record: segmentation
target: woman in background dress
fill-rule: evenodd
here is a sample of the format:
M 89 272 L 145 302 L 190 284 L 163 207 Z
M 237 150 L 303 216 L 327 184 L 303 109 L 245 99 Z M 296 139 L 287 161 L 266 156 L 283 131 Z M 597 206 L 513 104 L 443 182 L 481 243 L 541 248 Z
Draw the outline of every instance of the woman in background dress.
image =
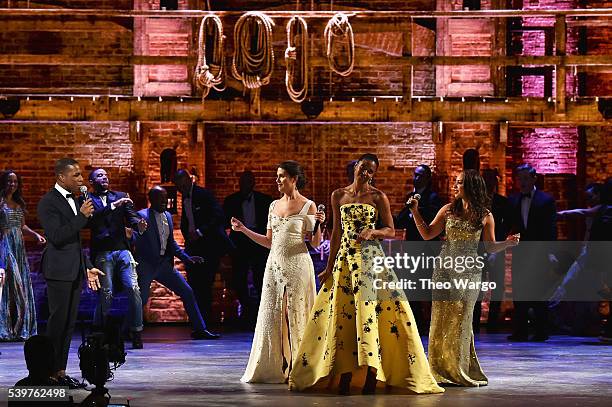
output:
M 0 340 L 4 341 L 25 340 L 37 333 L 35 302 L 30 276 L 29 266 L 23 238 L 23 232 L 30 234 L 41 244 L 46 244 L 45 238 L 25 225 L 25 203 L 22 196 L 22 185 L 21 178 L 13 171 L 4 171 L 0 176 L 0 242 L 1 248 L 0 253 L 3 257 L 1 261 L 5 266 L 5 282 L 0 299 Z

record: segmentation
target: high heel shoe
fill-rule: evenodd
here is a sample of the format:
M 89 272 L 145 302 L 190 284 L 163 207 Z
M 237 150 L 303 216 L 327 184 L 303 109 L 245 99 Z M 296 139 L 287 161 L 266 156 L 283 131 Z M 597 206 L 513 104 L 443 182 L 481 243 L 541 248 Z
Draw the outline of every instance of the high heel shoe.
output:
M 350 373 L 343 373 L 340 378 L 339 386 L 338 390 L 338 394 L 341 395 L 345 396 L 349 395 L 350 391 L 350 385 L 352 377 L 352 373 L 348 372 Z
M 376 387 L 377 383 L 376 376 L 376 371 L 370 370 L 372 369 L 368 369 L 368 370 L 365 382 L 362 390 L 362 394 L 364 395 L 368 395 L 375 394 Z

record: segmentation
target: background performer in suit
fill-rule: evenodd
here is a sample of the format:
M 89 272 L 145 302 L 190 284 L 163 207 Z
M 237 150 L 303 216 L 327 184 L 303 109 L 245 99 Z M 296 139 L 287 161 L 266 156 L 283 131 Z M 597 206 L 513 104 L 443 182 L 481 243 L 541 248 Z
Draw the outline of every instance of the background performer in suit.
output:
M 535 186 L 537 177 L 536 170 L 528 164 L 522 164 L 516 168 L 515 176 L 519 186 L 520 192 L 509 197 L 512 213 L 512 229 L 514 233 L 520 233 L 522 243 L 515 247 L 512 258 L 512 287 L 514 307 L 514 323 L 513 334 L 507 338 L 511 341 L 528 341 L 528 333 L 529 309 L 533 307 L 534 317 L 532 321 L 535 332 L 533 341 L 544 341 L 548 339 L 547 327 L 548 323 L 548 312 L 546 298 L 551 297 L 547 290 L 552 290 L 552 283 L 549 278 L 551 267 L 558 262 L 555 256 L 551 252 L 550 241 L 554 241 L 557 237 L 555 200 L 552 196 L 539 190 Z
M 138 264 L 137 269 L 142 301 L 145 305 L 148 299 L 151 282 L 155 280 L 180 296 L 194 330 L 192 334 L 192 339 L 216 339 L 220 336 L 208 331 L 197 304 L 193 291 L 182 276 L 174 267 L 174 256 L 178 257 L 186 264 L 202 263 L 203 259 L 197 256 L 190 256 L 178 246 L 173 236 L 173 224 L 171 214 L 166 211 L 168 198 L 167 192 L 164 188 L 157 186 L 150 189 L 148 195 L 150 203 L 150 208 L 139 211 L 138 215 L 147 221 L 148 227 L 144 233 L 132 233 L 136 243 L 135 257 Z
M 133 203 L 126 193 L 109 190 L 109 180 L 107 172 L 100 168 L 90 172 L 89 181 L 95 191 L 90 195 L 94 208 L 94 212 L 89 224 L 91 231 L 91 245 L 90 256 L 95 266 L 104 272 L 101 282 L 101 290 L 95 312 L 93 323 L 99 327 L 103 327 L 111 307 L 113 298 L 113 280 L 120 279 L 122 288 L 127 292 L 128 304 L 127 324 L 131 332 L 133 349 L 139 349 L 143 347 L 140 333 L 143 328 L 142 301 L 133 256 L 129 250 L 130 246 L 125 233 L 125 227 L 129 226 L 142 232 L 147 228 L 146 220 L 139 218 L 133 207 Z
M 189 173 L 185 170 L 178 170 L 173 181 L 182 195 L 182 211 L 180 228 L 185 240 L 185 249 L 188 254 L 202 257 L 206 260 L 202 263 L 186 264 L 187 278 L 194 291 L 201 312 L 207 317 L 211 316 L 212 294 L 212 287 L 220 262 L 221 257 L 234 247 L 225 231 L 225 217 L 221 206 L 210 191 L 194 184 Z
M 91 199 L 85 200 L 78 210 L 76 198 L 84 181 L 77 161 L 70 158 L 64 158 L 57 161 L 55 165 L 56 182 L 54 188 L 44 195 L 38 205 L 38 216 L 48 242 L 42 258 L 42 270 L 47 283 L 47 289 L 49 309 L 49 318 L 47 324 L 47 335 L 53 343 L 55 352 L 55 361 L 54 365 L 55 377 L 63 385 L 79 387 L 78 382 L 65 374 L 71 340 L 78 312 L 78 308 L 82 286 L 82 279 L 86 274 L 88 287 L 94 290 L 100 289 L 99 276 L 104 274 L 92 266 L 88 258 L 83 255 L 80 230 L 85 227 L 94 210 Z
M 442 206 L 442 201 L 436 192 L 432 190 L 432 172 L 429 166 L 421 164 L 414 169 L 413 184 L 413 190 L 407 194 L 406 201 L 407 201 L 417 194 L 421 196 L 418 200 L 418 209 L 425 222 L 431 223 Z M 419 299 L 410 299 L 409 302 L 415 318 L 420 335 L 427 335 L 429 331 L 431 308 L 431 290 L 423 290 L 420 291 Z M 419 233 L 409 206 L 406 204 L 394 220 L 395 229 L 405 229 L 405 241 L 421 242 L 424 240 Z M 419 271 L 419 278 L 431 279 L 433 268 L 422 267 Z M 437 251 L 432 249 L 436 245 L 423 244 L 424 255 L 433 256 L 437 255 Z M 433 240 L 440 240 L 436 236 Z
M 270 251 L 264 247 L 255 243 L 242 233 L 232 230 L 229 235 L 231 240 L 236 247 L 232 252 L 232 286 L 236 291 L 242 307 L 242 322 L 245 328 L 253 329 L 256 321 L 260 301 L 256 298 L 251 298 L 249 294 L 248 281 L 249 268 L 252 272 L 253 283 L 257 291 L 257 297 L 261 296 L 265 266 Z M 223 208 L 226 218 L 226 229 L 231 227 L 230 221 L 232 217 L 238 219 L 249 229 L 261 235 L 265 235 L 268 217 L 268 210 L 273 200 L 270 196 L 254 190 L 255 184 L 255 177 L 251 171 L 244 171 L 240 176 L 240 191 L 232 194 L 225 198 Z

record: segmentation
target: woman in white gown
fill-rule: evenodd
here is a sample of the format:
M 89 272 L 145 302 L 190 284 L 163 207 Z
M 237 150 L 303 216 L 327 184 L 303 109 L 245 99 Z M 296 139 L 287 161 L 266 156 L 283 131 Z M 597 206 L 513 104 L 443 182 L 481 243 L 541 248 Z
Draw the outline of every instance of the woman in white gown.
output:
M 249 383 L 287 383 L 289 373 L 297 358 L 297 352 L 316 294 L 313 264 L 304 240 L 308 238 L 315 247 L 319 245 L 321 238 L 320 227 L 312 234 L 316 221 L 325 222 L 324 212 L 317 213 L 315 204 L 300 194 L 299 190 L 307 183 L 302 169 L 296 161 L 285 161 L 278 166 L 276 181 L 279 191 L 284 195 L 270 204 L 268 218 L 267 235 L 261 235 L 249 230 L 236 217 L 231 220 L 232 228 L 243 233 L 255 242 L 270 249 L 265 270 L 259 310 L 249 361 L 241 381 Z

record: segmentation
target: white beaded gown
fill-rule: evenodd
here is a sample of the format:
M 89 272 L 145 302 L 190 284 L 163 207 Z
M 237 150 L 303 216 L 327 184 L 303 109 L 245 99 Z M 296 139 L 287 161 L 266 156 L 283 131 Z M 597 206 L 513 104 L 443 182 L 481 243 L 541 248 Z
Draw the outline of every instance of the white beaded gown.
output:
M 306 326 L 316 293 L 316 289 L 313 263 L 304 240 L 306 231 L 312 230 L 314 226 L 314 215 L 306 215 L 313 202 L 309 200 L 298 214 L 281 217 L 273 213 L 275 201 L 269 207 L 267 228 L 272 230 L 272 243 L 264 274 L 261 298 L 249 361 L 241 381 L 248 383 L 286 383 L 292 365 L 296 363 L 298 348 Z

